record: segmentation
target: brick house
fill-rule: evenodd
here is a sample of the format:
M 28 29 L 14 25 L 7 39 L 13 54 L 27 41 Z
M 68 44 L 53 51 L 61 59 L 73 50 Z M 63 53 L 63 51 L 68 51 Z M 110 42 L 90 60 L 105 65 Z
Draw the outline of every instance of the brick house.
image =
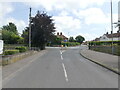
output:
M 68 38 L 62 34 L 62 31 L 61 33 L 57 32 L 57 37 L 62 38 L 64 42 L 67 42 L 68 40 Z

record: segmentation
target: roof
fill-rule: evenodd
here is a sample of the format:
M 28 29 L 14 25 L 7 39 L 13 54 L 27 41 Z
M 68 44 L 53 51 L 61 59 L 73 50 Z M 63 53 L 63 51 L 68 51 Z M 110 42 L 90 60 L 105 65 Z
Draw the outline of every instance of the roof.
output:
M 66 36 L 62 35 L 56 35 L 59 37 L 63 39 L 68 39 Z
M 93 41 L 100 41 L 100 38 L 97 38 Z
M 120 33 L 115 33 L 111 34 L 105 34 L 108 38 L 112 38 L 113 35 L 113 38 L 117 38 L 120 37 Z

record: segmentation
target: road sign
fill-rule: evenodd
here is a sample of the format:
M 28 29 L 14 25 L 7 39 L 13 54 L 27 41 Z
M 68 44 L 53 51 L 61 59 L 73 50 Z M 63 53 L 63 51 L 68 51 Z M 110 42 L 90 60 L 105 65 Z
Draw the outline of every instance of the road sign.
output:
M 3 52 L 3 40 L 0 40 L 0 54 L 4 53 Z
M 65 42 L 67 42 L 66 38 L 64 41 Z

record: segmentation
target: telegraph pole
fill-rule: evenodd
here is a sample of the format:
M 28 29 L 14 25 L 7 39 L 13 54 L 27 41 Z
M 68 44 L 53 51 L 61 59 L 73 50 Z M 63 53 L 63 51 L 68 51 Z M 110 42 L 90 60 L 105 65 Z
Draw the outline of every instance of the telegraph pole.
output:
M 112 9 L 112 0 L 111 1 L 111 28 L 112 40 L 112 55 L 113 53 L 114 48 L 113 45 L 113 17 L 112 12 L 113 14 Z
M 31 8 L 30 6 L 29 18 L 29 50 L 31 50 Z

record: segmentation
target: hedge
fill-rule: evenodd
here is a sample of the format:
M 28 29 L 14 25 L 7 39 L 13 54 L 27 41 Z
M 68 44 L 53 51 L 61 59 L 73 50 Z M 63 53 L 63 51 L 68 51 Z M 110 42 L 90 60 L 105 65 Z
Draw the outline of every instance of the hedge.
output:
M 4 55 L 11 55 L 19 53 L 19 50 L 5 50 L 4 53 Z
M 112 43 L 112 41 L 91 41 L 90 40 L 89 45 L 111 45 Z M 113 41 L 113 45 L 114 44 L 120 45 L 120 41 Z
M 15 48 L 15 49 L 19 50 L 20 53 L 27 51 L 27 48 L 24 46 L 19 46 Z
M 77 42 L 76 42 L 62 42 L 61 45 L 68 46 L 76 46 L 81 44 Z

